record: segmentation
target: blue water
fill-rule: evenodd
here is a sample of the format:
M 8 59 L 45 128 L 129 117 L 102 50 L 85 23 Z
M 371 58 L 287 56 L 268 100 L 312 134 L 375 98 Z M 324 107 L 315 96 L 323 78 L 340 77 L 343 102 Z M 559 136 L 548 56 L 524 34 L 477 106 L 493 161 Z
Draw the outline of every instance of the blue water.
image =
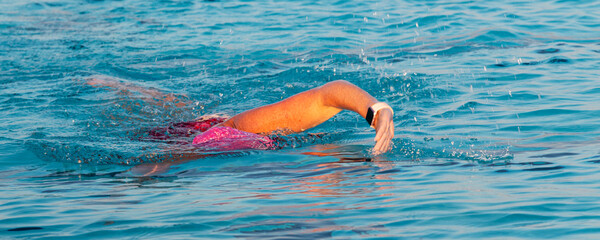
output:
M 598 1 L 461 1 L 158 1 L 26 0 L 0 2 L 0 201 L 0 238 L 53 239 L 128 238 L 145 239 L 233 238 L 264 239 L 376 238 L 437 239 L 594 239 L 600 237 L 600 14 Z M 371 156 L 374 133 L 358 115 L 346 112 L 307 132 L 285 137 L 279 150 L 207 153 L 189 161 L 173 162 L 172 143 L 140 140 L 147 129 L 214 113 L 232 115 L 251 108 L 271 103 L 338 78 L 348 80 L 393 106 L 396 113 L 394 149 L 385 155 Z M 170 104 L 149 104 L 141 95 L 88 86 L 84 80 L 92 76 L 110 77 L 179 96 L 190 103 L 180 108 Z

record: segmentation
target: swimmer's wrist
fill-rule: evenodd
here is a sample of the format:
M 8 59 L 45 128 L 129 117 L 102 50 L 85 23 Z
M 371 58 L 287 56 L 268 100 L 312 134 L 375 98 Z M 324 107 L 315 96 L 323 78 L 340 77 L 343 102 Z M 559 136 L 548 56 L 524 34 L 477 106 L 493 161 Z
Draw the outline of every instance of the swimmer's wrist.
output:
M 372 128 L 375 128 L 375 121 L 374 121 L 379 111 L 383 110 L 384 109 L 388 109 L 391 111 L 392 117 L 394 113 L 393 110 L 387 103 L 383 102 L 377 102 L 369 107 L 365 118 L 366 120 Z

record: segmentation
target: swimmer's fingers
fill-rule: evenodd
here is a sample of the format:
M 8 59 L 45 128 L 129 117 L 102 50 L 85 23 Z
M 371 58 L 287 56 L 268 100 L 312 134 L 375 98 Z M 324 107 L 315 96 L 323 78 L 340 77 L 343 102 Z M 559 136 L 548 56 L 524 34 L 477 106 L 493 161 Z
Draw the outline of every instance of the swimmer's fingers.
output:
M 392 140 L 394 136 L 394 128 L 393 121 L 390 125 L 389 123 L 388 133 L 389 132 L 387 140 L 386 138 L 386 143 L 383 145 L 386 147 L 385 152 L 389 151 L 391 148 L 392 144 Z
M 393 124 L 389 124 L 385 135 L 384 134 L 384 138 L 379 141 L 383 142 L 381 146 L 383 149 L 381 150 L 382 154 L 383 152 L 387 152 L 390 148 L 391 139 L 393 138 Z
M 392 146 L 392 139 L 394 138 L 394 134 L 395 130 L 393 122 L 392 123 L 391 125 L 390 123 L 390 133 L 391 133 L 390 137 L 388 141 L 388 150 L 391 150 Z
M 375 141 L 379 141 L 383 136 L 383 135 L 387 133 L 386 130 L 388 130 L 388 125 L 389 125 L 391 121 L 393 124 L 392 114 L 391 110 L 386 109 L 384 109 L 379 112 L 378 113 L 375 120 L 375 126 L 376 134 Z
M 386 139 L 387 141 L 388 135 L 388 130 L 387 126 L 382 126 L 379 130 L 379 137 L 376 141 L 375 149 L 379 151 L 380 151 L 384 150 Z
M 391 140 L 394 136 L 393 115 L 391 111 L 387 109 L 383 109 L 383 110 L 379 112 L 376 121 L 376 135 L 375 139 L 376 143 L 373 149 L 375 155 L 386 152 L 390 149 Z
M 382 149 L 383 144 L 383 141 L 378 141 L 373 148 L 373 153 L 374 155 L 378 155 L 382 153 L 383 153 L 383 147 Z
M 384 131 L 378 128 L 377 130 L 376 128 L 376 135 L 374 139 L 375 142 L 379 142 L 379 141 L 384 134 Z
M 386 132 L 386 134 L 383 134 L 382 136 L 377 142 L 374 148 L 375 151 L 374 152 L 376 155 L 379 154 L 386 152 L 388 149 L 389 140 L 389 136 Z M 386 131 L 387 133 L 387 130 Z
M 374 151 L 372 152 L 376 155 L 386 152 L 389 150 L 390 135 L 386 134 L 385 134 L 377 141 L 373 149 Z

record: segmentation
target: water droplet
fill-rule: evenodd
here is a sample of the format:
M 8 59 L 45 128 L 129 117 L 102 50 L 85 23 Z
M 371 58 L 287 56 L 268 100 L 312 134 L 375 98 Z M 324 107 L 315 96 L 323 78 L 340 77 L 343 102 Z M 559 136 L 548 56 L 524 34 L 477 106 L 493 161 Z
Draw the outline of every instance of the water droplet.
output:
M 419 27 L 418 22 L 415 24 L 417 28 Z
M 484 71 L 488 71 L 487 70 L 486 66 L 483 67 Z

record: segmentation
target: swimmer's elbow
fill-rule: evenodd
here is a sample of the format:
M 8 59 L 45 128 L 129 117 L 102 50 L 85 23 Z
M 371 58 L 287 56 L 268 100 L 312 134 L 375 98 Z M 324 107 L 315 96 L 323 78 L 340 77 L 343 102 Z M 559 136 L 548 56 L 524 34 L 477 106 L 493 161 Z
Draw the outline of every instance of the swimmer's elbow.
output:
M 344 80 L 334 80 L 336 81 L 329 82 L 325 84 L 318 88 L 319 96 L 323 103 L 327 103 L 328 101 L 327 100 L 331 98 L 334 95 L 339 92 L 338 90 L 342 89 L 348 86 L 349 85 L 353 85 L 349 82 Z

